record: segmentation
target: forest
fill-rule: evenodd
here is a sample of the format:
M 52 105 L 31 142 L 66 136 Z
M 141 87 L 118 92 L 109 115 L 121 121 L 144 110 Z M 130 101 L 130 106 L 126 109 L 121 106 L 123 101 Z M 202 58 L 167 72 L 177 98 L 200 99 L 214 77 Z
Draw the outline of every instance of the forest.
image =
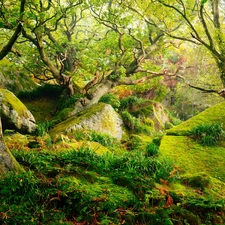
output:
M 225 224 L 225 101 L 225 0 L 38 0 L 0 0 L 0 190 L 0 224 L 19 225 L 53 225 L 57 224 L 68 225 L 72 224 L 81 225 L 95 224 L 110 225 L 212 225 Z

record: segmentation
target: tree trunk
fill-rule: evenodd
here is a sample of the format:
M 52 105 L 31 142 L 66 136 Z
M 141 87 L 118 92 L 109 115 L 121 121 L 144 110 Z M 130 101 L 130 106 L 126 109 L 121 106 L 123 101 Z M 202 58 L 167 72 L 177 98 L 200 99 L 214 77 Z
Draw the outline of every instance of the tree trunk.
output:
M 110 80 L 106 78 L 106 79 L 92 88 L 90 93 L 87 94 L 87 97 L 84 98 L 79 101 L 75 104 L 74 109 L 69 115 L 70 116 L 72 116 L 81 111 L 85 109 L 90 107 L 98 102 L 101 97 L 109 92 L 117 83 L 114 81 Z
M 217 64 L 220 72 L 220 77 L 223 87 L 225 87 L 225 61 L 220 62 L 222 61 L 218 62 Z

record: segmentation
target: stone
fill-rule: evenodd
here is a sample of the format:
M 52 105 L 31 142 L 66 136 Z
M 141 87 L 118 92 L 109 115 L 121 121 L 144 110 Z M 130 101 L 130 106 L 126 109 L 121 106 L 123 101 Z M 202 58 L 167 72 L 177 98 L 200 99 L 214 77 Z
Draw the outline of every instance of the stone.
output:
M 50 134 L 53 138 L 53 139 L 58 135 L 71 133 L 78 130 L 83 131 L 81 130 L 86 130 L 95 131 L 100 133 L 107 134 L 111 136 L 120 140 L 122 139 L 123 133 L 123 122 L 121 118 L 117 112 L 115 111 L 111 105 L 103 103 L 97 103 L 91 107 L 77 114 L 58 124 L 51 130 L 50 129 Z
M 6 89 L 0 89 L 0 94 L 1 114 L 2 124 L 3 130 L 8 129 L 14 130 L 20 133 L 33 133 L 36 129 L 37 126 L 35 120 L 34 116 L 32 114 L 20 100 L 11 92 Z

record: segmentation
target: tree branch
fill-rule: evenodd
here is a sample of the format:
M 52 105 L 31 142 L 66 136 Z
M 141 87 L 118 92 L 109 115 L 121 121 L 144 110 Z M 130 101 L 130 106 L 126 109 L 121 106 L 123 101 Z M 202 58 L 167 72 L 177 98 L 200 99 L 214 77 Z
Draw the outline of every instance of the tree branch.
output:
M 0 54 L 0 60 L 4 58 L 11 50 L 13 46 L 20 34 L 21 33 L 24 21 L 23 20 L 24 15 L 25 7 L 26 0 L 21 0 L 20 11 L 20 16 L 17 27 L 14 33 L 7 44 L 1 49 Z

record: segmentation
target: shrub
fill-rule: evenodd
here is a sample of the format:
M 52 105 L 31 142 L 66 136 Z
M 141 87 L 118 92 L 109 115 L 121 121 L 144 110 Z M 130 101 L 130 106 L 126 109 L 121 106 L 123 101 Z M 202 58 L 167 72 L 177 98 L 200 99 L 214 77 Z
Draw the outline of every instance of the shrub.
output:
M 59 101 L 57 108 L 60 111 L 64 109 L 64 108 L 68 108 L 76 102 L 78 102 L 76 101 L 82 97 L 82 95 L 80 94 L 76 94 L 72 95 L 72 96 L 68 98 L 67 96 L 62 96 Z
M 196 127 L 192 129 L 191 134 L 194 139 L 201 144 L 207 146 L 211 146 L 218 145 L 225 137 L 225 133 L 221 125 L 217 123 L 212 123 L 214 124 L 209 124 L 199 125 Z
M 133 105 L 144 102 L 144 99 L 136 97 L 137 96 L 131 96 L 121 99 L 120 104 L 121 102 L 121 108 L 120 106 L 121 110 L 123 110 L 128 108 L 132 108 Z
M 153 156 L 158 155 L 159 149 L 159 147 L 153 143 L 148 143 L 146 147 L 146 153 L 147 157 L 149 157 Z
M 48 121 L 44 122 L 38 125 L 37 129 L 36 130 L 36 135 L 39 136 L 43 136 L 48 133 L 48 132 L 54 125 L 52 121 Z
M 95 132 L 91 132 L 91 133 L 88 139 L 91 141 L 93 141 L 97 142 L 106 147 L 115 146 L 119 144 L 119 142 L 116 138 L 112 137 L 111 136 L 107 134 L 103 134 Z
M 63 90 L 62 87 L 61 87 L 58 85 L 44 84 L 46 85 L 40 86 L 34 90 L 33 91 L 29 91 L 21 92 L 17 95 L 18 98 L 23 99 L 31 99 L 38 98 L 44 96 L 52 97 L 54 98 L 59 96 Z
M 114 109 L 118 109 L 120 106 L 120 101 L 118 96 L 110 93 L 108 94 L 107 94 L 101 97 L 99 101 L 100 102 L 101 102 L 112 105 L 112 106 Z
M 121 115 L 122 115 L 122 118 L 125 125 L 132 131 L 134 131 L 136 127 L 137 128 L 140 124 L 140 121 L 135 117 L 131 115 L 128 111 L 124 110 L 126 111 L 123 111 Z

